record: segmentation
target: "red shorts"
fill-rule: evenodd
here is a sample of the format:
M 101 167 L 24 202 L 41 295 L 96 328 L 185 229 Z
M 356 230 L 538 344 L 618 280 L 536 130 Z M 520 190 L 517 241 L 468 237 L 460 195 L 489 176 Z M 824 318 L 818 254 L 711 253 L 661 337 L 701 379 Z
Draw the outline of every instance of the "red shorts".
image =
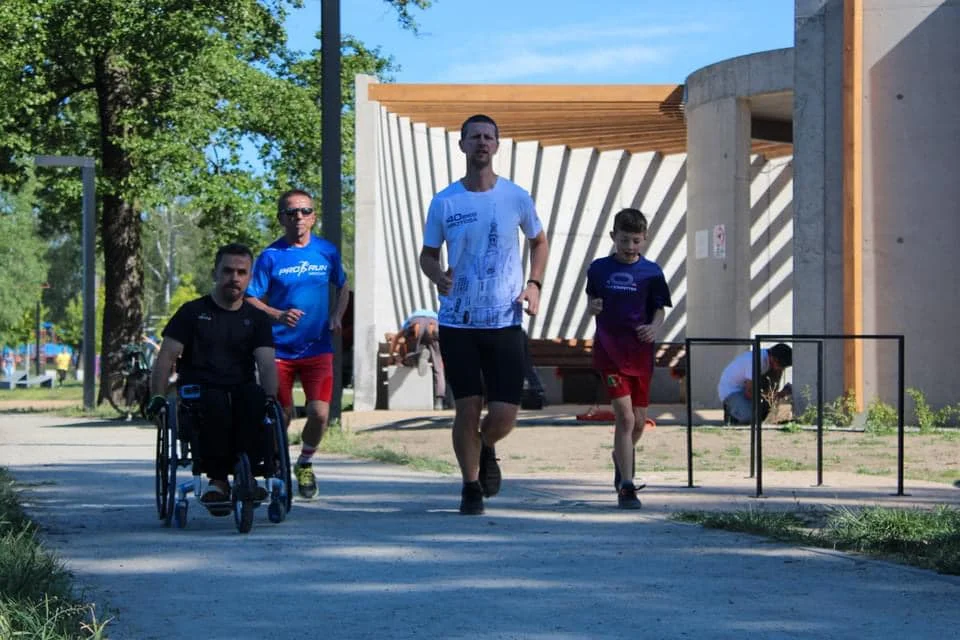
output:
M 329 353 L 300 359 L 277 359 L 276 364 L 278 372 L 278 400 L 283 408 L 293 407 L 293 399 L 292 395 L 294 380 L 298 375 L 305 393 L 307 402 L 314 401 L 330 402 L 332 396 L 333 378 L 333 354 Z
M 630 396 L 633 407 L 647 407 L 649 403 L 649 396 L 650 376 L 638 376 L 626 375 L 614 370 L 602 371 L 603 384 L 611 400 L 623 397 Z

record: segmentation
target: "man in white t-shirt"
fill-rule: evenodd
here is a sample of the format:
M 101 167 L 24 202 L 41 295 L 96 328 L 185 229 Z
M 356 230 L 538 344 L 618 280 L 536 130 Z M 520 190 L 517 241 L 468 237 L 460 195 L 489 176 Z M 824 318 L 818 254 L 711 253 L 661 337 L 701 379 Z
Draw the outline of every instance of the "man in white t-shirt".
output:
M 737 355 L 726 367 L 720 377 L 718 385 L 718 395 L 733 424 L 751 424 L 753 415 L 752 382 L 753 369 L 752 350 Z M 761 349 L 760 375 L 760 390 L 770 389 L 776 391 L 784 369 L 792 365 L 792 350 L 787 344 L 779 343 L 768 349 Z M 765 398 L 761 397 L 759 422 L 763 422 L 771 408 Z
M 473 115 L 462 124 L 460 146 L 466 157 L 466 175 L 436 195 L 431 203 L 424 229 L 420 265 L 425 275 L 437 286 L 439 296 L 440 349 L 455 400 L 453 443 L 463 479 L 460 514 L 479 515 L 484 511 L 483 499 L 499 492 L 501 477 L 494 446 L 513 429 L 523 390 L 526 339 L 521 327 L 523 308 L 530 315 L 537 314 L 548 251 L 547 239 L 528 191 L 493 173 L 492 162 L 500 141 L 497 124 L 486 115 Z M 530 273 L 526 281 L 517 232 L 519 227 L 530 246 Z M 440 248 L 446 242 L 449 267 L 446 271 L 441 263 Z M 485 393 L 489 411 L 480 421 Z

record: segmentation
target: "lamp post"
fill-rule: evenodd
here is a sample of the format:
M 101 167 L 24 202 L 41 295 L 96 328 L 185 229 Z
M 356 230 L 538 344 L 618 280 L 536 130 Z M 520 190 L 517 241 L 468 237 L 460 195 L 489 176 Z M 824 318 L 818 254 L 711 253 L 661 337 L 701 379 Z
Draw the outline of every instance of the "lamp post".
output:
M 95 385 L 95 356 L 96 344 L 95 335 L 96 301 L 95 278 L 95 232 L 96 228 L 95 205 L 95 161 L 93 157 L 43 155 L 34 157 L 35 165 L 45 167 L 80 167 L 83 187 L 82 207 L 83 211 L 82 222 L 83 299 L 83 400 L 84 408 L 90 410 L 94 409 Z
M 322 0 L 321 15 L 321 72 L 322 196 L 322 225 L 324 237 L 340 251 L 342 234 L 341 227 L 342 186 L 341 181 L 341 112 L 342 106 L 341 83 L 341 67 L 340 0 Z M 334 335 L 334 379 L 333 394 L 329 410 L 329 420 L 340 419 L 342 392 L 342 347 L 340 335 Z M 335 308 L 336 298 L 334 293 L 329 301 L 331 311 Z

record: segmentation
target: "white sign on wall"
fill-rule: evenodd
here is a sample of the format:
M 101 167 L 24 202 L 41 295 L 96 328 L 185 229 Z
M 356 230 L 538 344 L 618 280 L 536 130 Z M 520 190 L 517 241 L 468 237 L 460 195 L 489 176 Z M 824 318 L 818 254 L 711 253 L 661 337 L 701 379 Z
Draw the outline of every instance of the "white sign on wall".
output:
M 707 258 L 709 254 L 708 251 L 709 246 L 708 231 L 704 229 L 705 230 L 699 230 L 695 232 L 695 258 L 699 260 Z
M 726 255 L 726 240 L 725 225 L 719 224 L 714 226 L 713 231 L 713 257 L 719 259 L 725 259 Z

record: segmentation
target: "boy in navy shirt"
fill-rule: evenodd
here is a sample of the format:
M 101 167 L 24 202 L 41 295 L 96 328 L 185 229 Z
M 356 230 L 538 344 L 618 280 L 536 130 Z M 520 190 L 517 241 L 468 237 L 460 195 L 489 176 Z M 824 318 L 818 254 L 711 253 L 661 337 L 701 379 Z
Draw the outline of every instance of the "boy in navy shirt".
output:
M 642 256 L 646 242 L 647 220 L 639 210 L 627 208 L 616 214 L 611 235 L 616 249 L 612 255 L 593 261 L 588 269 L 586 292 L 589 298 L 588 311 L 597 317 L 592 363 L 602 377 L 615 414 L 614 463 L 619 507 L 627 509 L 638 509 L 642 505 L 636 495 L 637 486 L 634 480 L 634 459 L 635 447 L 648 423 L 646 414 L 649 401 L 649 386 L 653 374 L 656 334 L 664 320 L 664 307 L 672 306 L 668 287 L 660 267 Z

